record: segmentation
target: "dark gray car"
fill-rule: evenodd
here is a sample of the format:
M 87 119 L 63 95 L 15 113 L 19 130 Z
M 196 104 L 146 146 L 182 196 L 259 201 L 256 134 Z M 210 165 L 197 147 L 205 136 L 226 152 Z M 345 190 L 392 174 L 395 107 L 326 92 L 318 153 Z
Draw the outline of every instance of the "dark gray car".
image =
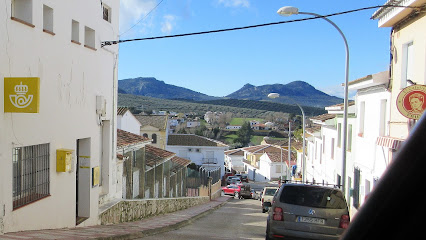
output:
M 283 184 L 275 196 L 267 220 L 266 239 L 298 238 L 305 239 L 338 239 L 344 231 L 349 226 L 349 215 L 347 203 L 340 189 L 323 186 L 299 184 Z

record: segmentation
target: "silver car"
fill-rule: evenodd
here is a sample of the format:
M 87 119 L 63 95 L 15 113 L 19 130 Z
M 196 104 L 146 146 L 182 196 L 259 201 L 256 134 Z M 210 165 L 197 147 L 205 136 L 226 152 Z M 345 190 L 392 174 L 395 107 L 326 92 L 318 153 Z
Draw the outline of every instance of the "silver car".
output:
M 350 218 L 346 201 L 340 189 L 330 187 L 314 185 L 296 184 L 283 184 L 275 196 L 267 219 L 266 239 L 338 239 L 349 225 Z

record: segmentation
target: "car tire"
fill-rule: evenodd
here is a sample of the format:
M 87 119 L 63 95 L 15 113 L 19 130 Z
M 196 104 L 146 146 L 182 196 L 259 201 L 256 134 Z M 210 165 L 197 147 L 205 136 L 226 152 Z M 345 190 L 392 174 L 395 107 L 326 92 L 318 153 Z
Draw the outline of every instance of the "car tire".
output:
M 240 196 L 239 192 L 235 191 L 237 192 L 234 192 L 234 197 L 238 199 L 240 198 Z

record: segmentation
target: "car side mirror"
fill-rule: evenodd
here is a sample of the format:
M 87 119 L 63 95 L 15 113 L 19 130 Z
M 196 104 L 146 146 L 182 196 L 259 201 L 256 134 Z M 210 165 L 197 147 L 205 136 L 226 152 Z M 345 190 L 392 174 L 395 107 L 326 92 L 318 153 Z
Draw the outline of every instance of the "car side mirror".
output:
M 265 207 L 271 207 L 271 202 L 265 202 L 263 203 Z

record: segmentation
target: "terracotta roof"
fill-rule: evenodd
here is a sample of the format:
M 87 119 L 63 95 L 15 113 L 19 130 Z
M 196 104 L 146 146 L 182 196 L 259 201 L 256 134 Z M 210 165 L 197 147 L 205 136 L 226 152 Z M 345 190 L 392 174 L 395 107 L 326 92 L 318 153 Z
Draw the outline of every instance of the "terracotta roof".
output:
M 117 110 L 117 115 L 124 115 L 128 110 L 128 108 L 126 107 L 118 107 Z
M 276 152 L 272 153 L 270 152 L 266 152 L 267 155 L 271 161 L 272 162 L 276 163 L 280 163 L 281 161 L 281 156 L 280 152 Z M 284 149 L 283 148 L 282 155 L 282 161 L 286 163 L 288 166 L 288 151 Z M 290 165 L 292 166 L 293 165 L 297 165 L 296 158 L 294 154 L 292 152 L 291 157 Z
M 243 148 L 243 150 L 252 153 L 259 153 L 270 152 L 274 152 L 281 151 L 279 147 L 277 147 L 270 145 L 258 145 L 254 146 Z
M 160 163 L 176 155 L 174 154 L 176 153 L 171 152 L 155 147 L 151 145 L 146 145 L 146 150 L 145 154 L 146 158 L 146 165 L 153 167 L 155 163 Z
M 276 139 L 264 138 L 265 143 L 272 145 L 282 146 L 288 144 L 288 139 L 280 140 Z
M 190 164 L 191 162 L 191 160 L 190 160 L 176 156 L 174 156 L 171 160 L 172 162 L 177 164 L 181 166 L 186 166 Z
M 141 127 L 148 126 L 152 126 L 157 128 L 161 130 L 165 130 L 167 125 L 168 116 L 166 115 L 135 115 L 136 119 L 141 123 Z
M 148 143 L 152 141 L 148 138 L 132 133 L 119 129 L 117 129 L 117 148 L 119 148 L 131 145 L 142 143 Z
M 243 157 L 244 153 L 243 150 L 240 148 L 236 149 L 229 150 L 224 152 L 226 156 L 227 155 L 242 155 Z
M 168 140 L 167 145 L 180 146 L 205 146 L 224 147 L 228 147 L 228 145 L 218 141 L 204 137 L 192 134 L 173 134 L 168 136 Z
M 315 116 L 310 118 L 310 119 L 315 120 L 322 121 L 322 122 L 327 120 L 335 118 L 337 116 L 334 114 L 323 114 L 321 115 Z

